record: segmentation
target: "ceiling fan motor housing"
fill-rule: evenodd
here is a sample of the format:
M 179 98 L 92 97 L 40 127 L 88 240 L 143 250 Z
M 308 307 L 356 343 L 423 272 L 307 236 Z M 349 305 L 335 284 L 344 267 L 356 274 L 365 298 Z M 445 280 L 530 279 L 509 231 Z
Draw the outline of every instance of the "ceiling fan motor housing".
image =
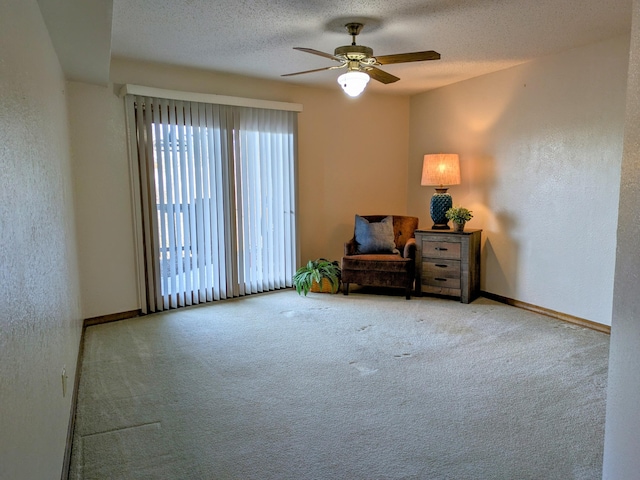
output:
M 373 50 L 369 47 L 361 45 L 348 45 L 346 46 L 341 46 L 336 48 L 334 52 L 334 56 L 340 56 L 344 57 L 349 60 L 360 60 L 373 57 Z

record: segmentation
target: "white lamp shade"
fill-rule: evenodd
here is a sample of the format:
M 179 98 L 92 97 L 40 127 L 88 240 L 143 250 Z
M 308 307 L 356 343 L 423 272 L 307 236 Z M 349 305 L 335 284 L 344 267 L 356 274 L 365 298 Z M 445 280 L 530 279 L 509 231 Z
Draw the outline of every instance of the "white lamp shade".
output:
M 356 97 L 362 93 L 370 79 L 369 75 L 363 72 L 357 71 L 350 71 L 338 77 L 337 81 L 348 95 L 352 97 Z
M 424 156 L 421 183 L 422 186 L 433 186 L 456 185 L 460 184 L 460 173 L 459 158 L 458 154 L 428 154 Z

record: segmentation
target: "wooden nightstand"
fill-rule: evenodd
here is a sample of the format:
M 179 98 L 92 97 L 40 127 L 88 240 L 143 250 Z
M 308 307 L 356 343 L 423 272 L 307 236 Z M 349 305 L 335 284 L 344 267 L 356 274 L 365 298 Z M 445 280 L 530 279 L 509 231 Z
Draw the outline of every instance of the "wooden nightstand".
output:
M 459 297 L 462 303 L 469 303 L 478 297 L 480 289 L 480 265 L 481 235 L 482 229 L 469 229 L 462 232 L 454 232 L 450 230 L 416 230 L 415 235 L 417 247 L 416 258 L 416 291 L 418 295 L 423 293 L 436 294 Z

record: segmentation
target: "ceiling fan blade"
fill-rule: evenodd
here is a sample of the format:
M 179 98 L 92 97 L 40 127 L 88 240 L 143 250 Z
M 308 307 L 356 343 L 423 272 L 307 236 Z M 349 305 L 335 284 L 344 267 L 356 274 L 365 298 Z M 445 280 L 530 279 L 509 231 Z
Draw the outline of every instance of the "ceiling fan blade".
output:
M 286 77 L 287 76 L 292 76 L 304 74 L 317 72 L 327 70 L 335 69 L 341 67 L 335 66 L 331 66 L 329 67 L 325 67 L 317 69 L 310 70 L 292 73 L 284 74 L 280 76 Z
M 298 47 L 294 47 L 294 49 L 300 51 L 317 55 L 337 61 L 341 62 L 344 60 L 331 54 L 319 51 L 314 49 L 308 48 Z
M 376 80 L 384 84 L 389 84 L 400 80 L 399 78 L 386 72 L 375 67 L 368 68 L 366 71 L 372 79 Z
M 437 52 L 433 51 L 425 51 L 419 52 L 408 53 L 377 56 L 375 57 L 378 63 L 382 65 L 411 62 L 419 61 L 436 60 L 440 59 L 441 55 Z

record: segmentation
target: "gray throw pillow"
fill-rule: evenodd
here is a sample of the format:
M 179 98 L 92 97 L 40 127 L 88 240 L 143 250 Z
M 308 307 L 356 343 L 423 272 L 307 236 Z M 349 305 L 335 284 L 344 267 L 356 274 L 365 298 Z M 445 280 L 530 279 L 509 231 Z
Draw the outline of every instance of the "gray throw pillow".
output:
M 395 242 L 392 216 L 385 217 L 382 221 L 371 223 L 366 219 L 355 214 L 355 239 L 358 244 L 358 253 L 366 254 L 369 253 L 393 253 L 397 252 Z

